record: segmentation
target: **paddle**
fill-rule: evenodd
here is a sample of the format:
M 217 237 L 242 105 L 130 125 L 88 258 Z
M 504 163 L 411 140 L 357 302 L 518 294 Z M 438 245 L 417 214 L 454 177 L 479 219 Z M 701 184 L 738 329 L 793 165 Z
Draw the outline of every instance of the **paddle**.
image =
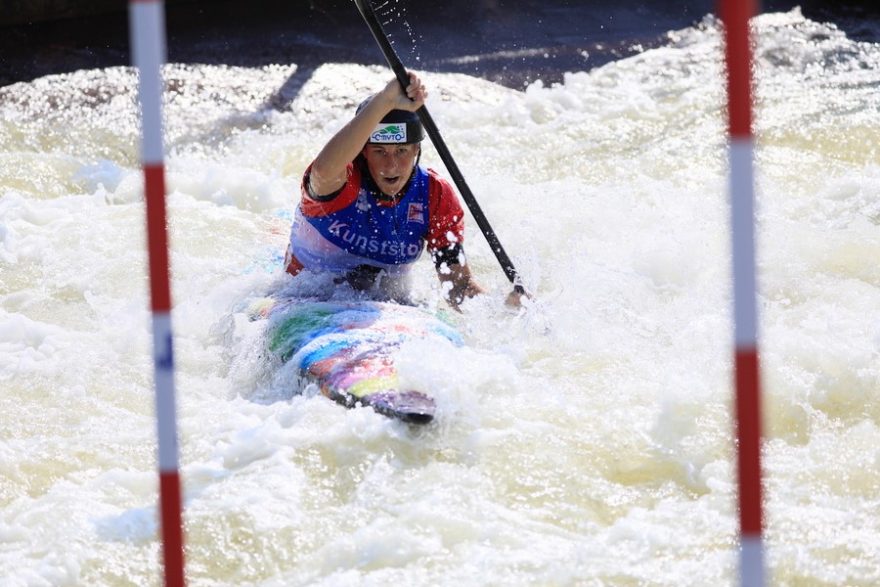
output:
M 521 284 L 521 279 L 480 207 L 448 149 L 426 107 L 422 106 L 416 112 L 441 158 L 502 268 L 510 281 L 514 286 L 514 291 L 520 294 L 525 294 L 525 290 Z M 401 61 L 391 45 L 368 0 L 354 0 L 359 11 L 366 22 L 392 70 L 404 90 L 409 84 L 409 77 Z

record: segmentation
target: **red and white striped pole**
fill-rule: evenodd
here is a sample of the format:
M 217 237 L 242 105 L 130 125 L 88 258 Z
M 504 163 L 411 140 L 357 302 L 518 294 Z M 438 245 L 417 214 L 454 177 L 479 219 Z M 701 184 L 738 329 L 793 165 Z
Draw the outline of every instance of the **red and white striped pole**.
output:
M 754 195 L 754 141 L 752 131 L 752 92 L 751 77 L 752 55 L 748 21 L 756 12 L 756 0 L 722 0 L 721 15 L 725 30 L 728 89 L 730 192 L 732 228 L 733 278 L 734 285 L 736 420 L 738 444 L 738 478 L 740 521 L 740 585 L 745 586 L 763 586 L 765 582 L 762 510 L 762 488 L 760 454 L 761 433 L 760 376 L 757 331 Z
M 129 0 L 129 11 L 133 61 L 139 72 L 139 97 L 142 115 L 142 161 L 145 183 L 147 233 L 153 334 L 160 493 L 161 527 L 165 586 L 176 587 L 184 585 L 184 569 L 181 491 L 178 467 L 178 454 L 169 272 L 169 257 L 166 224 L 165 183 L 162 119 L 162 81 L 160 68 L 165 59 L 165 37 L 164 2 L 157 0 Z

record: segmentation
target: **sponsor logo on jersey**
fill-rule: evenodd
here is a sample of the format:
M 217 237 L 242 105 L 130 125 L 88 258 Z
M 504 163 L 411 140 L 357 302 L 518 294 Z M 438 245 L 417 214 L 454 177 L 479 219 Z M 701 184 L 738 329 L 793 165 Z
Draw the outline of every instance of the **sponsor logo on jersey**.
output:
M 400 258 L 417 256 L 421 250 L 421 243 L 409 243 L 385 240 L 358 234 L 350 229 L 348 224 L 334 220 L 328 227 L 328 231 L 348 245 L 347 250 L 365 257 L 368 253 L 386 255 Z

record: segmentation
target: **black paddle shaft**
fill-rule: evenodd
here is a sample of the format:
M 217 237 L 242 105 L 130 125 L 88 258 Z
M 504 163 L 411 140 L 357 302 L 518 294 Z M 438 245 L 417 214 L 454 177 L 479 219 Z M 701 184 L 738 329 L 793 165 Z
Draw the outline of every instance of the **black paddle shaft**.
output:
M 505 273 L 517 292 L 525 293 L 518 274 L 514 266 L 481 209 L 441 136 L 437 127 L 424 104 L 416 112 L 420 120 L 487 241 Z M 407 72 L 389 41 L 370 4 L 370 0 L 354 0 L 359 11 L 369 27 L 376 41 L 404 91 L 410 82 Z

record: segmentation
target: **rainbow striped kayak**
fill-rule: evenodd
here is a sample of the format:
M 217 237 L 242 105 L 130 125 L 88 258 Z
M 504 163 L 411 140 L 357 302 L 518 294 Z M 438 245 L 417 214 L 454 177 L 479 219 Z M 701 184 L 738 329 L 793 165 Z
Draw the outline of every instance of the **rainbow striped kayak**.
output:
M 419 339 L 432 339 L 459 346 L 463 344 L 460 334 L 443 320 L 419 308 L 392 303 L 367 301 L 346 302 L 307 301 L 296 299 L 268 299 L 259 313 L 268 320 L 267 339 L 269 351 L 283 362 L 294 362 L 301 378 L 300 385 L 303 390 L 308 383 L 315 383 L 323 395 L 348 407 L 369 406 L 381 414 L 413 424 L 426 424 L 434 419 L 435 401 L 422 391 L 400 388 L 394 357 L 405 342 Z

